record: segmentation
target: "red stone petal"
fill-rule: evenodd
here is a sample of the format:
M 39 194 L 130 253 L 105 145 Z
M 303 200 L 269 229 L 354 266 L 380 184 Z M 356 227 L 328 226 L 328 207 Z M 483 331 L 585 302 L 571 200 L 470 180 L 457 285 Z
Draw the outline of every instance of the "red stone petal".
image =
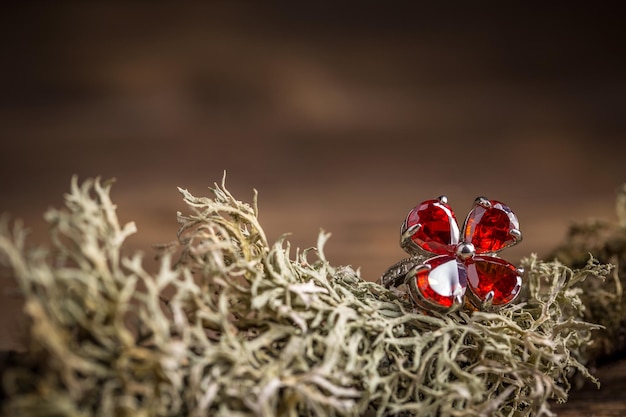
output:
M 492 199 L 490 208 L 486 208 L 482 206 L 478 205 L 473 208 L 469 214 L 465 223 L 464 234 L 464 241 L 473 243 L 477 253 L 494 253 L 514 244 L 517 243 L 517 239 L 510 232 L 514 229 L 519 230 L 519 223 L 516 216 L 509 207 Z
M 464 265 L 458 262 L 454 256 L 450 255 L 442 255 L 427 260 L 424 264 L 430 266 L 430 269 L 426 268 L 418 271 L 415 277 L 415 285 L 420 294 L 414 294 L 417 304 L 422 305 L 424 299 L 428 303 L 447 308 L 451 307 L 457 297 L 461 298 L 465 293 L 467 285 L 467 274 Z
M 404 230 L 418 223 L 422 226 L 411 237 L 412 241 L 423 250 L 436 254 L 442 254 L 453 253 L 454 247 L 458 242 L 459 238 L 459 231 L 456 219 L 452 210 L 448 205 L 437 200 L 428 200 L 423 202 L 410 211 L 406 219 Z
M 501 306 L 512 301 L 519 292 L 521 288 L 521 276 L 518 272 L 515 266 L 502 259 L 489 256 L 476 256 L 466 263 L 468 283 L 471 293 L 477 298 L 479 302 L 484 302 L 489 292 L 493 291 L 492 305 L 497 306 Z

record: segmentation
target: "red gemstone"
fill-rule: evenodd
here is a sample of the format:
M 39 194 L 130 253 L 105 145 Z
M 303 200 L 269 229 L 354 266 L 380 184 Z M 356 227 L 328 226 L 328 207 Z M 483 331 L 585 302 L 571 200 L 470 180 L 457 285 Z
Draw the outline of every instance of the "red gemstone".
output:
M 452 253 L 454 250 L 454 245 L 458 244 L 459 232 L 456 219 L 452 210 L 448 205 L 438 200 L 428 200 L 423 202 L 410 211 L 405 222 L 406 229 L 418 223 L 422 226 L 411 237 L 414 243 L 424 250 L 436 254 L 441 254 Z
M 517 242 L 517 238 L 511 234 L 511 230 L 519 230 L 519 223 L 516 216 L 509 207 L 497 201 L 491 200 L 491 207 L 486 208 L 480 205 L 475 206 L 470 213 L 466 221 L 464 233 L 464 241 L 473 243 L 477 253 L 491 253 L 499 251 Z
M 449 255 L 442 255 L 427 260 L 424 264 L 430 266 L 430 269 L 425 268 L 416 274 L 416 286 L 422 296 L 427 302 L 447 308 L 453 305 L 455 298 L 463 297 L 467 286 L 467 274 L 464 266 L 456 260 L 455 256 Z
M 468 283 L 470 290 L 481 302 L 485 300 L 490 292 L 493 291 L 492 305 L 496 306 L 505 304 L 511 302 L 519 292 L 521 287 L 521 277 L 515 266 L 499 258 L 488 256 L 475 256 L 474 259 L 466 263 Z

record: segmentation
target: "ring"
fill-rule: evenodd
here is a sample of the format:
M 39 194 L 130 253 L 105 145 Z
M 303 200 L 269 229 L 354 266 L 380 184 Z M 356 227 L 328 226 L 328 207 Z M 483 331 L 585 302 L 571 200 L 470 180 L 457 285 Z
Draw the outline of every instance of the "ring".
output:
M 520 242 L 522 238 L 517 217 L 509 207 L 498 201 L 480 197 L 476 199 L 460 230 L 453 211 L 448 204 L 445 195 L 435 199 L 422 202 L 409 212 L 401 227 L 400 245 L 410 256 L 391 266 L 377 281 L 388 289 L 405 285 L 409 296 L 416 306 L 427 311 L 451 312 L 467 304 L 469 308 L 487 311 L 495 311 L 513 302 L 521 291 L 523 270 L 498 257 L 497 253 Z

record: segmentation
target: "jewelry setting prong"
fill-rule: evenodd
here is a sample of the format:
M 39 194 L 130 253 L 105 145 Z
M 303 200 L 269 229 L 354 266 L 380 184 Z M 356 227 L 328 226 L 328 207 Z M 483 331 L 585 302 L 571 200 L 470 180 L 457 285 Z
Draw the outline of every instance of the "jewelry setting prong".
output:
M 519 243 L 522 239 L 522 234 L 520 230 L 518 229 L 511 229 L 509 232 L 510 235 L 515 239 L 516 243 Z
M 409 227 L 404 230 L 401 236 L 401 241 L 403 242 L 410 239 L 414 233 L 415 234 L 418 230 L 420 230 L 422 226 L 419 222 Z
M 417 223 L 405 229 L 405 227 L 403 224 L 402 231 L 400 241 L 400 246 L 407 252 L 412 254 L 416 252 L 417 248 L 412 241 L 412 237 L 416 232 L 420 230 L 422 226 L 420 223 Z
M 462 295 L 456 295 L 454 298 L 453 303 L 456 309 L 457 308 L 463 306 L 464 302 L 463 297 Z
M 487 209 L 490 208 L 491 208 L 492 204 L 491 204 L 490 200 L 483 196 L 480 196 L 476 198 L 474 202 L 474 206 L 480 206 Z
M 420 264 L 415 266 L 408 271 L 406 275 L 409 276 L 413 276 L 418 274 L 418 273 L 426 271 L 430 271 L 432 268 L 430 265 L 426 264 Z
M 494 291 L 489 291 L 481 305 L 481 309 L 483 310 L 487 310 L 491 309 L 495 293 Z
M 437 199 L 439 202 L 443 204 L 447 204 L 448 201 L 447 196 L 443 195 L 440 195 Z

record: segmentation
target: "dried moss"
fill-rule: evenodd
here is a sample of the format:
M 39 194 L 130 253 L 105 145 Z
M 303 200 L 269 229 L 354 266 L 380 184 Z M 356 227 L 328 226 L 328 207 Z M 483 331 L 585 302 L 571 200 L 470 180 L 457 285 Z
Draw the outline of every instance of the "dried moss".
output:
M 626 285 L 626 184 L 624 184 L 617 196 L 616 202 L 617 222 L 611 222 L 606 220 L 592 219 L 572 225 L 568 231 L 568 235 L 564 243 L 554 250 L 550 257 L 558 259 L 570 267 L 575 268 L 582 266 L 591 253 L 602 262 L 616 266 L 611 274 L 607 275 L 605 280 L 590 280 L 582 284 L 581 299 L 586 306 L 584 313 L 585 320 L 601 324 L 604 328 L 596 333 L 588 354 L 589 359 L 595 362 L 608 360 L 626 351 L 626 297 L 623 290 Z
M 550 399 L 566 401 L 571 374 L 576 371 L 592 379 L 582 364 L 591 332 L 596 326 L 583 321 L 580 283 L 590 275 L 604 276 L 609 269 L 593 259 L 576 271 L 556 262 L 546 263 L 531 257 L 526 260 L 525 299 L 496 313 L 460 312 L 446 316 L 419 314 L 401 294 L 364 280 L 350 267 L 332 267 L 324 257 L 323 246 L 329 235 L 321 233 L 316 248 L 293 254 L 285 237 L 270 245 L 257 219 L 256 197 L 252 206 L 238 201 L 222 186 L 214 186 L 212 198 L 198 198 L 181 189 L 189 214 L 179 214 L 178 242 L 165 246 L 158 273 L 144 271 L 141 254 L 122 255 L 123 241 L 136 230 L 132 223 L 121 227 L 109 196 L 110 184 L 87 180 L 80 186 L 74 178 L 65 209 L 48 211 L 46 217 L 51 226 L 52 249 L 28 249 L 21 226 L 10 229 L 6 218 L 0 224 L 0 264 L 14 275 L 26 298 L 25 311 L 30 319 L 31 347 L 22 359 L 3 375 L 3 385 L 8 397 L 3 410 L 6 416 L 275 416 L 358 416 L 362 415 L 503 416 L 550 415 Z

